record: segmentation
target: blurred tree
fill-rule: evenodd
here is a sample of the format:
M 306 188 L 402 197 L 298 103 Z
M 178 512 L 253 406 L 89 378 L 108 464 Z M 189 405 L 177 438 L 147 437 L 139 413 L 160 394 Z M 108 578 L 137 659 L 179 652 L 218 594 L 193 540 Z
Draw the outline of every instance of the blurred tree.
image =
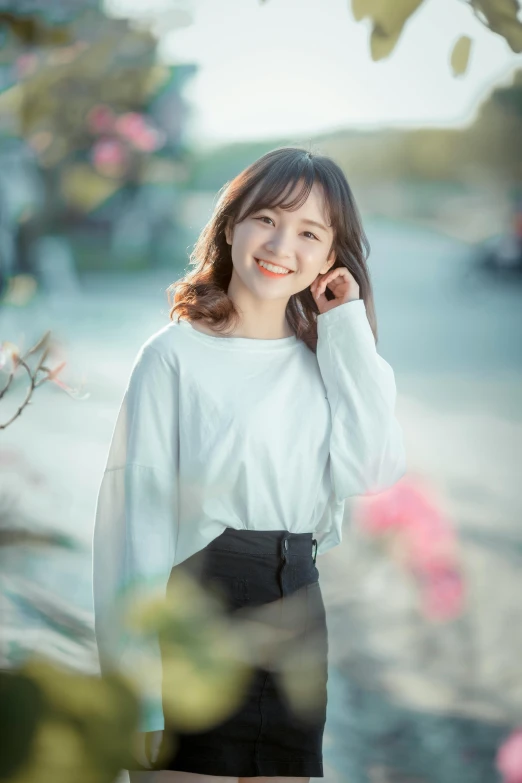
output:
M 0 5 L 0 11 L 7 14 L 11 14 L 19 18 L 31 18 L 36 15 L 41 19 L 52 25 L 70 22 L 74 18 L 83 10 L 87 8 L 100 8 L 103 4 L 102 0 L 1 0 Z
M 19 131 L 38 154 L 41 163 L 46 169 L 55 166 L 77 151 L 92 151 L 92 163 L 106 169 L 104 173 L 117 178 L 125 175 L 131 180 L 139 175 L 140 157 L 131 152 L 153 151 L 158 140 L 140 114 L 163 74 L 155 65 L 156 40 L 146 31 L 133 29 L 126 20 L 108 19 L 98 12 L 90 12 L 75 21 L 75 44 L 58 48 L 41 57 L 41 62 L 19 83 Z M 111 143 L 112 154 L 107 153 Z
M 126 213 L 134 226 L 144 224 L 143 241 L 152 243 L 158 252 L 146 252 L 147 259 L 159 258 L 163 237 L 171 237 L 176 223 L 174 206 L 178 184 L 188 176 L 189 154 L 181 139 L 187 109 L 181 97 L 181 86 L 194 69 L 190 65 L 164 66 L 156 61 L 157 38 L 146 25 L 131 24 L 127 19 L 108 18 L 92 0 L 65 3 L 67 13 L 59 14 L 52 1 L 40 14 L 35 0 L 4 13 L 6 46 L 0 49 L 0 77 L 3 63 L 11 70 L 0 82 L 0 128 L 7 136 L 24 138 L 36 158 L 45 193 L 42 206 L 26 226 L 33 247 L 42 233 L 66 233 L 85 224 L 86 216 L 99 226 L 104 235 L 111 231 L 114 245 L 118 223 Z M 146 182 L 164 190 L 163 202 L 156 198 L 154 208 L 143 210 L 138 199 Z M 54 46 L 41 46 L 33 33 L 39 23 L 62 36 Z M 105 220 L 94 218 L 95 210 L 110 201 L 112 205 Z M 132 260 L 124 248 L 121 255 L 132 265 Z M 142 252 L 134 242 L 138 260 Z M 39 22 L 30 16 L 32 10 L 38 16 Z
M 102 5 L 101 0 L 0 0 L 0 26 L 8 27 L 21 43 L 27 46 L 51 46 L 62 45 L 71 41 L 72 32 L 68 26 L 80 13 L 88 8 L 100 9 Z
M 117 190 L 124 190 L 129 202 L 145 180 L 149 154 L 162 147 L 166 136 L 147 112 L 151 99 L 164 82 L 171 78 L 171 69 L 156 64 L 156 39 L 149 31 L 133 27 L 126 19 L 110 19 L 94 7 L 77 15 L 66 24 L 68 44 L 52 48 L 28 47 L 18 50 L 17 65 L 18 83 L 0 96 L 0 120 L 12 135 L 25 138 L 39 162 L 46 193 L 43 207 L 35 218 L 39 226 L 32 226 L 34 235 L 62 230 L 70 215 L 86 213 Z

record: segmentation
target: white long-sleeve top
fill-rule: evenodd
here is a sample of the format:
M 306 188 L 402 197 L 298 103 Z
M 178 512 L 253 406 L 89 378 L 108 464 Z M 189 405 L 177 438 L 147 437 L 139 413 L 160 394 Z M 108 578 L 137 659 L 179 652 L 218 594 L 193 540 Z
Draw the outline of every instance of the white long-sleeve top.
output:
M 117 418 L 97 500 L 93 546 L 93 584 L 96 634 L 102 672 L 132 659 L 132 640 L 122 632 L 118 597 L 131 586 L 164 596 L 171 569 L 210 543 L 227 528 L 315 533 L 319 556 L 340 542 L 345 498 L 382 491 L 401 479 L 406 469 L 402 430 L 395 416 L 396 389 L 393 369 L 378 353 L 362 299 L 340 304 L 319 316 L 317 354 L 296 337 L 265 339 L 213 336 L 195 330 L 187 320 L 174 320 L 147 339 L 137 354 Z M 140 730 L 150 731 L 164 728 L 161 700 L 161 657 L 157 643 L 150 652 L 147 695 L 143 700 Z

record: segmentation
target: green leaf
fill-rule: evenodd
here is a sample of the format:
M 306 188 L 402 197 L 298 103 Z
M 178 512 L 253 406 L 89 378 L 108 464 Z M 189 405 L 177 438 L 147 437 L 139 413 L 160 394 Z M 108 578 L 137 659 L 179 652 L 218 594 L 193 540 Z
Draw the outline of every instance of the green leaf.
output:
M 360 21 L 367 16 L 371 16 L 372 11 L 372 7 L 375 3 L 374 4 L 374 0 L 352 0 L 352 13 L 356 21 Z
M 393 50 L 407 21 L 425 0 L 395 0 L 391 2 L 387 0 L 352 0 L 352 12 L 355 19 L 359 21 L 366 17 L 370 18 L 373 23 L 370 45 L 372 59 L 379 60 L 388 56 Z
M 518 19 L 517 15 L 519 10 L 519 5 L 517 0 L 471 0 L 471 4 L 475 10 L 485 17 L 487 26 L 494 32 L 504 37 L 511 49 L 516 53 L 522 53 L 522 24 Z
M 378 61 L 387 57 L 391 54 L 401 34 L 401 29 L 392 35 L 387 34 L 379 27 L 375 27 L 372 32 L 370 42 L 370 46 L 371 56 L 374 61 Z
M 101 677 L 83 674 L 60 667 L 44 659 L 32 658 L 18 670 L 0 675 L 0 733 L 2 737 L 2 751 L 0 762 L 0 780 L 14 780 L 18 783 L 67 783 L 80 780 L 84 783 L 112 783 L 121 769 L 126 768 L 132 757 L 132 740 L 138 725 L 139 708 L 135 694 L 127 681 L 116 675 Z
M 10 671 L 1 671 L 0 676 L 0 733 L 2 737 L 3 751 L 0 755 L 0 780 L 9 780 L 23 766 L 29 755 L 43 711 L 43 699 L 41 691 L 37 683 L 24 674 Z
M 472 39 L 467 36 L 461 36 L 457 41 L 452 51 L 450 60 L 452 69 L 455 76 L 464 74 L 467 70 L 472 43 Z

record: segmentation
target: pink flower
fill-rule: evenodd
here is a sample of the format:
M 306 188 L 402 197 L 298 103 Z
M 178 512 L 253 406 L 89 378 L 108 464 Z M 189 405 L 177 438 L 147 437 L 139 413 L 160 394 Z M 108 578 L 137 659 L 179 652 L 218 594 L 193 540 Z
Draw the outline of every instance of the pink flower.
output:
M 112 109 L 106 105 L 98 104 L 90 110 L 87 116 L 88 125 L 92 133 L 99 134 L 112 132 L 116 118 Z
M 501 746 L 498 750 L 496 758 L 496 767 L 503 777 L 504 783 L 522 783 L 522 728 L 514 731 Z
M 389 489 L 376 495 L 368 495 L 360 502 L 358 513 L 359 522 L 366 531 L 372 534 L 388 531 L 396 531 L 414 528 L 422 523 L 425 529 L 434 527 L 435 520 L 440 520 L 440 513 L 434 499 L 430 494 L 426 485 L 416 478 L 406 476 Z
M 456 554 L 456 538 L 453 530 L 439 512 L 429 508 L 419 510 L 418 516 L 414 519 L 408 519 L 404 524 L 401 531 L 403 537 L 408 562 L 411 567 L 425 572 L 436 571 L 446 564 L 454 561 Z
M 98 141 L 94 146 L 92 152 L 92 157 L 95 168 L 103 174 L 107 174 L 110 176 L 119 176 L 124 173 L 127 166 L 128 158 L 128 153 L 119 140 L 115 139 L 103 138 Z
M 136 112 L 128 112 L 118 117 L 115 126 L 117 132 L 132 141 L 146 128 L 146 123 L 143 115 Z
M 161 147 L 164 142 L 164 137 L 156 130 L 152 128 L 144 128 L 141 132 L 133 137 L 132 142 L 137 149 L 146 152 L 152 152 Z
M 129 112 L 120 116 L 115 123 L 115 128 L 118 133 L 129 141 L 135 148 L 145 152 L 151 152 L 159 148 L 164 144 L 165 138 L 164 134 L 158 130 L 152 127 L 145 116 L 136 112 Z
M 357 520 L 361 527 L 372 536 L 392 538 L 395 545 L 394 552 L 398 553 L 403 564 L 415 577 L 422 592 L 422 604 L 424 613 L 431 619 L 450 619 L 461 613 L 464 602 L 464 588 L 458 565 L 457 539 L 451 524 L 444 516 L 430 489 L 417 478 L 407 477 L 398 482 L 386 492 L 364 497 L 356 510 Z

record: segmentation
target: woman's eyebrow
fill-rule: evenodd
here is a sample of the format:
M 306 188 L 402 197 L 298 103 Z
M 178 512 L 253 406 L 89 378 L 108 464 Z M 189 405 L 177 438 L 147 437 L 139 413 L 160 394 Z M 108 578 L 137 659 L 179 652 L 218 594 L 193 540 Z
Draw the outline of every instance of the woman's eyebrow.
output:
M 302 219 L 301 222 L 310 225 L 317 227 L 321 229 L 327 233 L 327 229 L 323 224 L 313 220 L 309 219 Z
M 315 221 L 311 219 L 304 218 L 299 222 L 314 226 L 326 232 L 328 231 L 327 227 L 322 224 L 322 223 Z M 287 210 L 283 210 L 279 207 L 274 208 L 272 207 L 266 207 L 265 209 L 278 212 L 282 212 Z

